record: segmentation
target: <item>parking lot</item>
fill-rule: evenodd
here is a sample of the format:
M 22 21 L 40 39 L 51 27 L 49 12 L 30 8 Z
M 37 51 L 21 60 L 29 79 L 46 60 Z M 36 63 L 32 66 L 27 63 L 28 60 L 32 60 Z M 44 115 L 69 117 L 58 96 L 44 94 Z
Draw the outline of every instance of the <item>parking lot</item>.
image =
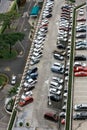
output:
M 52 102 L 51 106 L 48 105 L 48 95 L 49 83 L 53 74 L 50 69 L 55 60 L 54 59 L 52 53 L 56 48 L 57 37 L 59 24 L 60 16 L 61 9 L 60 9 L 63 4 L 63 1 L 58 2 L 57 0 L 55 0 L 55 1 L 52 13 L 53 16 L 49 20 L 48 32 L 46 38 L 44 42 L 43 57 L 41 57 L 40 62 L 40 63 L 32 66 L 37 66 L 38 68 L 38 79 L 36 86 L 35 84 L 35 89 L 32 91 L 33 93 L 34 102 L 31 104 L 27 105 L 27 107 L 22 108 L 22 111 L 18 113 L 18 114 L 15 127 L 14 129 L 16 129 L 18 126 L 18 122 L 22 121 L 25 122 L 29 122 L 32 128 L 45 129 L 53 130 L 57 130 L 59 126 L 58 127 L 58 123 L 56 123 L 49 121 L 45 119 L 44 118 L 44 113 L 48 112 L 52 112 L 57 113 L 59 112 L 61 107 L 60 104 L 62 103 L 56 103 Z M 32 68 L 32 67 L 31 65 L 30 68 Z
M 48 33 L 45 31 L 47 33 L 46 37 L 46 38 L 37 37 L 34 42 L 34 46 L 37 47 L 36 43 L 41 41 L 37 40 L 42 40 L 40 44 L 43 46 L 43 53 L 42 53 L 42 48 L 40 48 L 41 52 L 38 52 L 39 55 L 35 56 L 37 55 L 35 48 L 32 53 L 30 58 L 32 62 L 30 62 L 31 65 L 29 69 L 31 68 L 32 70 L 32 65 L 34 66 L 38 68 L 38 80 L 34 90 L 32 90 L 33 94 L 33 98 L 34 102 L 30 104 L 26 105 L 28 106 L 21 109 L 23 110 L 17 114 L 19 115 L 17 116 L 14 130 L 18 127 L 19 127 L 19 124 L 20 120 L 24 124 L 29 121 L 31 128 L 43 129 L 55 130 L 59 129 L 57 128 L 64 129 L 65 120 L 66 108 L 67 99 L 68 83 L 68 76 L 69 70 L 68 72 L 69 67 L 68 62 L 67 62 L 70 56 L 70 51 L 71 35 L 72 19 L 72 15 L 68 13 L 73 11 L 66 7 L 68 6 L 62 8 L 62 12 L 61 13 L 61 8 L 64 2 L 62 1 L 58 4 L 56 0 L 54 3 L 52 14 L 53 15 L 49 15 L 49 23 L 48 29 Z M 82 101 L 83 104 L 87 101 L 83 99 L 83 97 L 86 97 L 86 87 L 83 87 L 83 89 L 75 87 L 76 86 L 82 86 L 80 85 L 86 84 L 86 78 L 84 78 L 84 83 L 80 80 L 83 78 L 75 78 L 74 93 L 74 104 L 81 103 L 79 100 L 80 99 L 83 92 Z M 59 120 L 58 123 L 55 123 L 45 119 L 44 118 L 45 113 L 55 113 L 57 117 L 58 115 Z M 62 85 L 63 88 L 53 89 L 55 88 L 53 86 L 61 87 L 57 85 L 53 85 L 54 83 L 50 81 L 55 80 L 56 75 L 57 76 L 63 79 L 63 80 L 65 84 Z M 62 59 L 62 55 L 58 56 L 59 55 L 58 51 L 62 50 L 60 49 L 65 50 L 61 53 L 63 54 L 63 52 L 66 53 L 66 57 L 63 56 L 64 59 L 60 61 L 53 58 L 53 54 L 56 54 L 57 58 L 61 57 Z M 62 101 L 56 102 L 52 101 L 52 96 L 57 94 L 59 99 L 62 95 Z M 74 125 L 73 126 L 73 130 L 78 128 L 83 122 L 76 124 L 78 122 L 74 121 L 76 122 L 73 121 Z M 63 121 L 59 116 L 60 112 L 63 112 Z M 80 50 L 80 52 L 76 50 L 76 55 L 80 53 L 81 54 L 85 52 Z M 37 64 L 34 62 L 38 59 L 34 57 L 38 57 L 40 63 Z M 26 89 L 28 84 L 24 82 L 24 89 Z M 39 28 L 43 28 L 43 27 L 42 23 L 39 27 Z M 42 35 L 40 31 L 37 35 Z M 53 52 L 58 48 L 57 52 L 55 53 Z M 43 18 L 44 20 L 45 15 L 44 13 Z M 54 73 L 58 70 L 57 74 Z M 60 15 L 61 17 L 61 23 L 60 20 Z M 44 22 L 48 22 L 47 20 Z M 79 80 L 76 79 L 80 79 L 79 83 Z M 36 64 L 36 65 L 34 65 L 32 64 Z M 56 80 L 55 82 L 57 84 Z M 57 120 L 58 119 L 54 120 L 57 121 Z M 58 13 L 56 12 L 59 11 Z M 48 23 L 44 23 L 47 24 L 48 24 Z M 69 45 L 68 47 L 66 46 Z
M 74 77 L 74 95 L 73 106 L 73 110 L 75 106 L 75 105 L 82 104 L 87 104 L 87 77 L 85 76 L 81 77 Z M 72 127 L 73 126 L 72 130 L 78 130 L 76 129 L 82 130 L 82 129 L 86 130 L 87 126 L 87 120 L 81 119 L 82 118 L 79 119 L 74 121 L 73 119 Z M 87 59 L 87 49 L 82 50 L 81 48 L 80 50 L 76 50 L 75 56 L 76 55 L 84 55 Z M 77 19 L 82 18 L 86 18 L 86 9 L 84 6 L 84 15 L 80 16 L 82 15 L 79 15 L 79 11 L 78 9 Z M 86 67 L 87 65 L 87 60 L 85 61 L 81 61 L 80 60 L 81 64 L 85 64 Z M 78 110 L 80 111 L 73 111 L 73 115 L 75 115 L 75 113 L 79 112 L 83 112 L 84 114 L 84 111 L 87 112 L 84 110 L 82 111 Z M 76 22 L 78 23 L 76 24 L 81 23 L 85 24 L 85 22 Z M 80 40 L 86 40 L 86 38 L 82 39 L 77 39 Z

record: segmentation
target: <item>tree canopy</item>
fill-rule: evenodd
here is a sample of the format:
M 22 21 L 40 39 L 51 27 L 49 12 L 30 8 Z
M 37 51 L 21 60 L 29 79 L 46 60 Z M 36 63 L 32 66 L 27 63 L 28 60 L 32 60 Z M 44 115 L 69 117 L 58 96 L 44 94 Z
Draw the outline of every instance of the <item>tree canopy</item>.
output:
M 0 34 L 0 46 L 2 46 L 4 44 L 10 44 L 11 42 L 11 45 L 14 45 L 19 39 L 20 41 L 23 40 L 24 36 L 24 34 L 19 32 L 15 32 L 17 33 L 10 33 L 4 34 Z
M 4 22 L 4 24 L 5 24 L 10 28 L 11 21 L 18 18 L 20 15 L 20 14 L 15 11 L 17 10 L 12 10 L 14 11 L 10 11 L 5 13 L 1 13 L 0 16 L 0 22 Z

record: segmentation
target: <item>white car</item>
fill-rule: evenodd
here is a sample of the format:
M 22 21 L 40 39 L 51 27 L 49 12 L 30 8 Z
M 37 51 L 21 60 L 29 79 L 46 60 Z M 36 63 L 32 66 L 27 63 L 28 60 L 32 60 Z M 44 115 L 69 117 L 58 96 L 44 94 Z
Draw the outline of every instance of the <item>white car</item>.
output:
M 57 66 L 61 68 L 61 67 L 64 68 L 64 65 L 58 62 L 56 62 L 55 61 L 54 66 Z
M 54 88 L 50 88 L 49 91 L 49 92 L 54 94 L 61 95 L 61 91 Z
M 67 107 L 65 104 L 62 108 L 63 111 L 66 111 Z
M 87 104 L 77 104 L 79 105 L 75 105 L 74 108 L 75 111 L 87 111 Z
M 82 15 L 80 16 L 84 15 L 84 10 L 82 9 L 79 10 L 79 15 Z
M 66 92 L 62 95 L 66 98 L 67 98 L 68 94 L 68 92 Z
M 51 80 L 50 85 L 54 86 L 58 86 L 60 84 L 56 83 L 58 82 L 52 81 Z
M 66 116 L 66 112 L 62 112 L 60 113 L 59 114 L 60 119 L 61 118 L 65 118 Z
M 16 84 L 16 76 L 14 75 L 12 75 L 11 84 L 14 85 Z
M 23 94 L 26 96 L 32 96 L 33 95 L 32 91 L 28 91 Z
M 41 48 L 37 48 L 39 49 L 34 48 L 33 51 L 34 52 L 42 52 L 43 49 Z
M 52 79 L 61 84 L 62 82 L 63 84 L 63 79 L 55 76 L 53 77 L 52 78 Z
M 86 67 L 87 65 L 86 63 L 76 62 L 74 62 L 74 66 L 81 66 Z
M 63 86 L 61 85 L 55 86 L 51 85 L 50 88 L 54 88 L 60 90 L 62 90 Z

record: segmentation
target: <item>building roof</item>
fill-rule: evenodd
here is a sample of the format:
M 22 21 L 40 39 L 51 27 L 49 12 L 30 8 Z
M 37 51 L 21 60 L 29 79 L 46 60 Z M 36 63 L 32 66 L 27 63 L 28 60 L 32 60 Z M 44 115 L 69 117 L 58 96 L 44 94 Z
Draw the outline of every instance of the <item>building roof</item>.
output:
M 36 5 L 35 7 L 34 5 L 30 13 L 30 16 L 37 16 L 39 12 L 40 8 L 40 7 Z

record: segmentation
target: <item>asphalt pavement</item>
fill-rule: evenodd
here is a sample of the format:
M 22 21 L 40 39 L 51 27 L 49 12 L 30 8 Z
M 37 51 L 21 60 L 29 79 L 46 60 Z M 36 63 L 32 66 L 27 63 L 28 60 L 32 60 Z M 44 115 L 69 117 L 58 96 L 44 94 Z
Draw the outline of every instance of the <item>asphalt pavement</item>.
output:
M 20 83 L 21 78 L 23 73 L 27 58 L 31 45 L 31 42 L 28 37 L 29 35 L 30 29 L 30 25 L 28 21 L 29 21 L 29 17 L 25 16 L 25 17 L 21 17 L 16 21 L 17 28 L 16 29 L 17 32 L 23 32 L 25 33 L 25 37 L 21 44 L 23 47 L 25 51 L 22 56 L 18 56 L 17 58 L 10 60 L 4 60 L 0 59 L 0 73 L 6 73 L 4 74 L 8 75 L 9 79 L 10 79 L 12 74 L 15 74 L 17 77 L 17 81 Z M 9 84 L 0 92 L 0 96 L 2 97 L 0 100 L 0 130 L 6 130 L 9 120 L 10 116 L 5 112 L 4 107 L 5 100 L 6 96 L 8 90 L 10 89 Z M 35 3 L 36 2 L 32 0 L 32 1 L 27 0 L 27 1 L 24 7 L 21 7 L 19 11 L 20 13 L 21 11 L 22 15 L 23 16 L 23 13 L 26 12 L 30 12 L 30 11 L 32 7 Z M 3 9 L 5 8 L 6 10 L 6 5 L 3 5 L 6 0 L 2 0 L 2 7 L 0 4 L 0 9 L 1 11 L 3 7 Z M 21 46 L 18 43 L 17 47 Z M 10 81 L 9 82 L 10 84 Z

